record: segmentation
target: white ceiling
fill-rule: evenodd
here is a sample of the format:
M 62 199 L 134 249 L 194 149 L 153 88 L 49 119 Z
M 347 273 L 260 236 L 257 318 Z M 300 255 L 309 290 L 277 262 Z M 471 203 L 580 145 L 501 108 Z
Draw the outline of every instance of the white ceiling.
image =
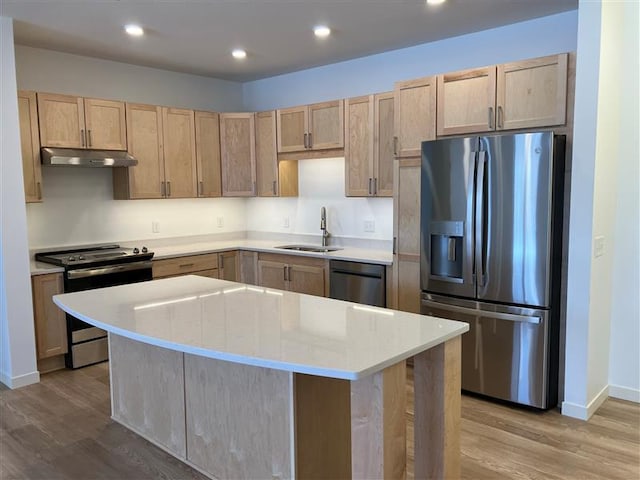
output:
M 85 0 L 0 0 L 0 15 L 13 17 L 16 43 L 42 48 L 236 81 L 248 81 L 496 27 L 578 8 L 578 0 L 449 0 L 443 5 L 429 6 L 422 0 Z M 132 38 L 124 33 L 122 25 L 133 22 L 141 24 L 147 32 L 143 38 Z M 312 27 L 320 23 L 328 24 L 333 32 L 329 38 L 321 40 L 314 37 Z M 247 50 L 249 56 L 240 62 L 230 57 L 230 51 L 238 46 Z

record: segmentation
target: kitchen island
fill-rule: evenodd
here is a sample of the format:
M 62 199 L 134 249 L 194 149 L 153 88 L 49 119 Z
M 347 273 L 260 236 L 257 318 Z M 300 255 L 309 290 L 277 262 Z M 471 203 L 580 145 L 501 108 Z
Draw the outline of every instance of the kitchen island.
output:
M 212 478 L 404 478 L 406 471 L 406 358 L 414 357 L 415 397 L 415 478 L 453 478 L 459 476 L 460 370 L 460 335 L 468 330 L 468 324 L 197 276 L 187 276 L 54 296 L 55 303 L 68 313 L 109 332 L 112 418 Z

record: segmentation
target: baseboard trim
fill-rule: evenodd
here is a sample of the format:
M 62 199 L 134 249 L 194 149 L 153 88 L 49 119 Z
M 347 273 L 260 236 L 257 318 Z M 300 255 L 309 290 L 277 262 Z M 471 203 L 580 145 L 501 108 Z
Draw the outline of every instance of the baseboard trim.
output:
M 640 403 L 640 389 L 634 389 L 618 385 L 609 385 L 609 396 L 615 398 L 632 402 L 636 403 Z
M 609 384 L 601 390 L 587 406 L 577 404 L 565 401 L 563 402 L 561 411 L 563 415 L 583 420 L 589 420 L 589 419 L 609 396 Z
M 11 389 L 15 389 L 23 387 L 32 384 L 39 383 L 40 379 L 40 375 L 38 371 L 35 371 L 30 373 L 14 377 L 11 377 L 3 372 L 0 375 L 0 382 L 7 386 L 7 387 Z

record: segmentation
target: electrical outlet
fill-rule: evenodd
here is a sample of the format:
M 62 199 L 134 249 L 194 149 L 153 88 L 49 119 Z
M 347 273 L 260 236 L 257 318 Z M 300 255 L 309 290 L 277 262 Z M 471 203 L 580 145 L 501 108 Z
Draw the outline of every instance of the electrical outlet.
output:
M 217 219 L 216 223 L 218 228 L 222 228 L 224 225 L 224 218 L 222 217 L 217 217 Z
M 365 220 L 364 223 L 364 231 L 367 232 L 375 232 L 375 221 L 373 220 Z
M 600 257 L 604 255 L 605 243 L 605 237 L 603 236 L 596 236 L 594 239 L 594 258 L 596 258 Z
M 289 217 L 283 217 L 282 226 L 285 228 L 289 228 L 290 224 L 289 221 Z
M 152 233 L 159 233 L 160 231 L 160 226 L 158 221 L 152 221 Z

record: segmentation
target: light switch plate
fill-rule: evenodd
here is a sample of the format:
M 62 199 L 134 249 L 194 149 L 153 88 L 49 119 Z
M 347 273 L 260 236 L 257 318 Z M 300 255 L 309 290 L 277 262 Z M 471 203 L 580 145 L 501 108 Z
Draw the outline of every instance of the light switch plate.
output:
M 217 217 L 217 219 L 216 223 L 218 228 L 222 228 L 224 225 L 224 218 L 222 217 Z
M 604 255 L 605 243 L 605 237 L 603 236 L 596 236 L 594 239 L 594 258 L 596 258 L 600 257 Z

